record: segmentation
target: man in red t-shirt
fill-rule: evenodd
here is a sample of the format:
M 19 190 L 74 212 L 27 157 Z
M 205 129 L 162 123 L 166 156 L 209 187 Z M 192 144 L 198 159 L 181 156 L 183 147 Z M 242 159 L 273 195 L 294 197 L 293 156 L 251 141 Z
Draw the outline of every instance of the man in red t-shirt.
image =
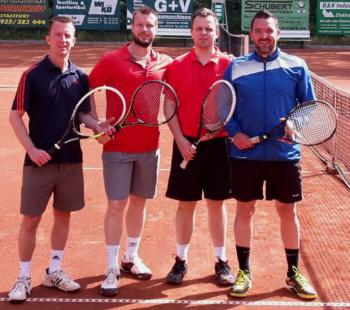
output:
M 215 249 L 215 272 L 219 285 L 232 285 L 234 278 L 229 267 L 226 255 L 226 210 L 222 200 L 230 198 L 230 172 L 227 148 L 226 133 L 221 132 L 213 139 L 200 143 L 196 152 L 191 146 L 197 134 L 200 121 L 200 111 L 202 102 L 210 86 L 216 81 L 223 78 L 223 74 L 230 61 L 229 57 L 218 50 L 214 45 L 219 33 L 218 21 L 214 13 L 208 9 L 199 9 L 192 15 L 192 27 L 191 32 L 194 44 L 194 48 L 188 53 L 176 59 L 169 67 L 166 74 L 166 79 L 174 88 L 179 98 L 179 108 L 177 116 L 169 122 L 169 126 L 174 136 L 173 152 L 170 176 L 166 196 L 179 201 L 175 219 L 177 244 L 176 249 L 177 254 L 175 263 L 166 278 L 167 282 L 173 284 L 181 284 L 187 271 L 187 256 L 190 242 L 193 231 L 194 213 L 197 201 L 202 199 L 202 191 L 206 199 L 208 210 L 208 225 Z M 190 161 L 186 169 L 181 169 L 180 164 L 184 158 Z
M 108 206 L 105 218 L 105 235 L 107 259 L 107 271 L 105 279 L 101 286 L 101 294 L 105 296 L 113 296 L 117 294 L 119 283 L 119 273 L 118 258 L 120 242 L 123 228 L 123 212 L 128 203 L 128 207 L 126 215 L 127 249 L 121 263 L 121 270 L 129 272 L 139 279 L 149 279 L 152 275 L 151 271 L 142 261 L 138 255 L 138 249 L 145 219 L 145 211 L 146 199 L 153 198 L 155 194 L 159 163 L 159 129 L 155 127 L 139 126 L 125 127 L 104 145 L 103 154 L 103 169 L 105 188 L 108 200 Z M 132 42 L 119 49 L 105 54 L 92 70 L 89 79 L 91 88 L 103 85 L 115 87 L 123 94 L 128 105 L 130 103 L 133 92 L 144 82 L 148 80 L 160 80 L 172 59 L 153 50 L 152 45 L 155 36 L 157 24 L 157 17 L 156 12 L 146 6 L 134 11 L 131 26 L 133 38 Z

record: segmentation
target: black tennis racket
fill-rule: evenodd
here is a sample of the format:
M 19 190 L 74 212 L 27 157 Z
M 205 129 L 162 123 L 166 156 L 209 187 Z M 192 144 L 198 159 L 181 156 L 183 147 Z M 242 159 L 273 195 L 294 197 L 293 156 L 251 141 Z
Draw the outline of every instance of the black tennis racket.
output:
M 118 124 L 124 116 L 126 111 L 126 104 L 123 95 L 115 88 L 107 86 L 101 86 L 91 90 L 87 93 L 79 100 L 72 113 L 66 130 L 61 137 L 47 153 L 51 156 L 59 150 L 65 145 L 82 139 L 92 138 L 96 139 L 105 133 L 103 132 L 96 132 L 87 125 L 83 124 L 84 115 L 88 114 L 93 115 L 93 118 L 99 122 L 104 122 L 106 118 L 111 118 L 114 126 Z M 109 103 L 107 106 L 107 99 Z M 93 107 L 92 111 L 89 110 Z
M 158 126 L 166 123 L 172 119 L 176 113 L 178 105 L 178 98 L 173 88 L 166 82 L 158 80 L 151 80 L 145 82 L 138 87 L 133 94 L 129 109 L 122 119 L 115 127 L 117 132 L 126 127 L 133 126 Z
M 236 104 L 236 95 L 234 89 L 230 83 L 224 80 L 218 80 L 212 84 L 207 93 L 202 103 L 200 115 L 200 124 L 195 142 L 191 145 L 195 150 L 199 143 L 206 139 L 206 135 L 201 136 L 203 129 L 206 129 L 207 133 L 206 134 L 214 135 L 219 133 L 232 117 Z M 189 161 L 184 159 L 179 166 L 183 169 L 186 169 Z
M 316 100 L 312 100 L 299 104 L 292 110 L 290 112 L 287 117 L 281 119 L 281 123 L 276 126 L 268 133 L 258 136 L 250 138 L 251 143 L 256 144 L 269 139 L 276 139 L 281 141 L 290 142 L 311 146 L 323 143 L 332 137 L 336 130 L 337 126 L 337 117 L 336 112 L 332 106 L 327 102 Z

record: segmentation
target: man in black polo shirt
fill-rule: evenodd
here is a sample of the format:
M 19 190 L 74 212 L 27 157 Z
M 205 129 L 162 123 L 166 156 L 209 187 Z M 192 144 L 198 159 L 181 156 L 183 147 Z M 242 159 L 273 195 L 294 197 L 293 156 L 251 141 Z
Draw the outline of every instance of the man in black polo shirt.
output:
M 51 234 L 51 262 L 44 275 L 43 286 L 54 287 L 67 292 L 79 290 L 80 286 L 62 271 L 61 264 L 69 230 L 70 212 L 82 209 L 84 205 L 83 178 L 82 169 L 82 153 L 79 142 L 69 144 L 51 157 L 46 151 L 51 148 L 64 132 L 69 122 L 70 116 L 76 103 L 89 89 L 87 75 L 69 60 L 70 51 L 76 42 L 75 29 L 71 19 L 67 17 L 59 16 L 52 19 L 49 24 L 48 34 L 46 40 L 50 50 L 46 57 L 23 73 L 19 84 L 10 115 L 10 122 L 18 139 L 26 151 L 23 174 L 20 211 L 23 216 L 20 228 L 18 241 L 20 264 L 19 277 L 9 294 L 9 301 L 24 301 L 31 292 L 31 261 L 35 245 L 37 228 L 52 192 L 54 196 L 53 205 L 54 222 Z M 22 118 L 26 112 L 29 117 L 28 130 Z

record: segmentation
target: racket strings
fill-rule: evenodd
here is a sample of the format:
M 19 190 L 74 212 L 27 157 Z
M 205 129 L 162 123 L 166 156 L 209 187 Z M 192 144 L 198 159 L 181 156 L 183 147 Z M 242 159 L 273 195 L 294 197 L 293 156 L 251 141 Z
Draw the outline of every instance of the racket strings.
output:
M 175 115 L 177 107 L 177 98 L 175 93 L 168 86 L 164 84 L 159 81 L 155 81 L 145 84 L 138 90 L 133 99 L 133 113 L 137 121 L 144 124 L 155 125 L 159 125 L 164 123 L 171 119 Z
M 204 126 L 208 131 L 213 132 L 222 129 L 224 125 L 228 122 L 232 115 L 233 110 L 234 94 L 231 89 L 227 85 L 222 83 L 218 83 L 212 88 L 205 99 L 205 102 L 203 108 L 202 121 Z
M 107 91 L 104 89 L 100 89 L 102 90 L 97 90 L 93 92 L 86 98 L 86 103 L 87 101 L 90 105 L 91 109 L 89 113 L 99 122 L 103 122 L 106 120 L 107 110 L 107 101 L 106 99 L 107 95 Z M 90 136 L 94 134 L 93 130 L 85 125 L 83 122 L 79 127 L 76 127 L 79 132 L 80 135 L 85 136 Z
M 315 103 L 304 105 L 299 109 L 298 108 L 288 117 L 287 124 L 288 126 L 292 127 L 293 136 L 291 137 L 293 141 L 307 145 L 312 145 L 321 143 L 331 137 L 335 130 L 336 126 L 336 115 L 333 108 L 327 104 L 324 104 L 319 102 L 315 102 Z
M 72 119 L 72 129 L 75 133 L 80 135 L 83 136 L 88 136 L 90 133 L 90 129 L 86 128 L 84 122 L 83 124 L 80 118 L 81 114 L 89 113 L 90 107 L 90 100 L 89 96 L 88 96 L 76 108 L 71 117 Z
M 96 88 L 85 95 L 85 99 L 77 110 L 76 116 L 73 120 L 73 130 L 81 136 L 89 137 L 93 136 L 95 132 L 84 124 L 80 122 L 80 113 L 89 113 L 96 120 L 100 123 L 104 122 L 108 120 L 112 126 L 113 125 L 119 122 L 121 117 L 125 112 L 125 104 L 121 94 L 116 90 L 110 87 L 106 86 L 102 86 Z

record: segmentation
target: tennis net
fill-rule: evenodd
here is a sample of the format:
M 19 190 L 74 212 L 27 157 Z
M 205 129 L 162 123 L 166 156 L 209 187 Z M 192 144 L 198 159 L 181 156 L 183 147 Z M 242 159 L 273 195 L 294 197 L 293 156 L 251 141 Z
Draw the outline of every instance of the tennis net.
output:
M 240 34 L 237 35 L 229 33 L 221 24 L 220 27 L 220 32 L 218 42 L 218 47 L 219 47 L 221 51 L 226 52 L 235 56 L 236 57 L 248 54 L 249 44 L 249 37 L 248 35 Z
M 338 120 L 337 123 L 337 129 L 335 134 L 331 139 L 320 145 L 312 147 L 313 150 L 320 159 L 327 164 L 327 171 L 331 173 L 338 174 L 350 190 L 350 138 L 349 140 L 350 132 L 350 92 L 339 89 L 324 79 L 313 73 L 311 73 L 314 87 L 316 94 L 318 100 L 322 100 L 331 103 L 334 107 L 337 113 Z

